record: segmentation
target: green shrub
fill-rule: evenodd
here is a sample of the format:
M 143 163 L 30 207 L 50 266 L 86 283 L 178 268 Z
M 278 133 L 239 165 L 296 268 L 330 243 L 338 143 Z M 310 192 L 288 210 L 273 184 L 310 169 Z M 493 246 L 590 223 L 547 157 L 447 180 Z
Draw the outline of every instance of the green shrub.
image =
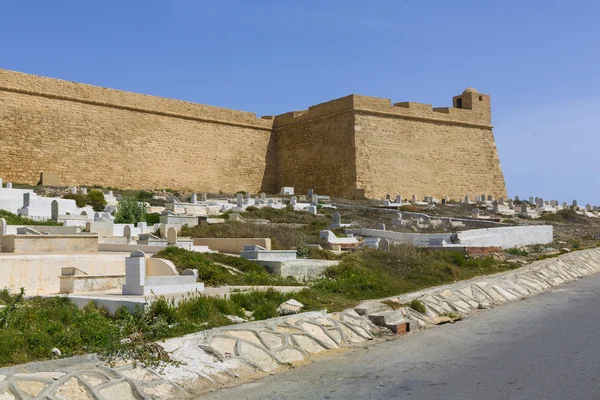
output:
M 59 226 L 63 223 L 58 223 L 54 221 L 50 220 L 44 221 L 39 221 L 33 220 L 29 218 L 11 213 L 5 210 L 0 210 L 0 218 L 6 219 L 8 225 L 27 225 L 50 226 Z
M 63 196 L 63 199 L 70 199 L 75 200 L 77 208 L 82 208 L 86 206 L 86 196 L 82 194 L 74 194 L 70 193 Z
M 146 215 L 146 221 L 148 225 L 151 225 L 156 224 L 160 222 L 160 214 L 158 213 L 149 213 L 147 214 Z
M 527 251 L 517 248 L 512 248 L 507 250 L 506 249 L 506 253 L 511 255 L 520 256 L 527 256 L 529 253 Z
M 91 206 L 95 212 L 103 212 L 107 203 L 104 194 L 101 190 L 92 190 L 88 192 L 86 200 L 87 204 Z
M 408 306 L 414 310 L 422 314 L 426 314 L 427 312 L 426 306 L 425 306 L 423 302 L 417 299 L 413 299 L 409 304 L 408 302 Z
M 146 220 L 146 207 L 143 202 L 140 202 L 136 199 L 132 197 L 126 197 L 118 202 L 117 212 L 115 216 L 115 223 L 134 223 L 141 222 Z

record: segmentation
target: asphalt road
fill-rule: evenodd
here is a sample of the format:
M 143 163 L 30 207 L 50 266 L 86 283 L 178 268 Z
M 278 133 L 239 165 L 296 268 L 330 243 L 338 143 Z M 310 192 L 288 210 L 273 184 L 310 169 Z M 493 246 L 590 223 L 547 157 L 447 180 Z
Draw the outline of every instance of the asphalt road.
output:
M 399 339 L 374 345 L 320 360 L 304 367 L 268 377 L 260 381 L 204 395 L 202 399 L 236 400 L 241 399 L 436 399 L 491 399 L 600 399 L 600 274 L 553 290 L 531 298 L 502 305 L 492 309 L 479 312 L 458 323 L 445 325 L 408 335 Z

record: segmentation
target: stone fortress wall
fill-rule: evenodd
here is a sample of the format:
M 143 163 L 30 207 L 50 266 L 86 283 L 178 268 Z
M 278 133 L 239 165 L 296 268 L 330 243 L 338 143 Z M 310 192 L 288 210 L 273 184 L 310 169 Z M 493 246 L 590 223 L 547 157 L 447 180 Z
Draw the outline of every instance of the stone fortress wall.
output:
M 465 195 L 490 194 L 496 197 L 507 195 L 492 132 L 489 97 L 470 89 L 453 99 L 453 108 L 433 108 L 429 105 L 414 103 L 391 104 L 390 100 L 354 95 L 313 106 L 308 109 L 260 119 L 251 113 L 126 92 L 9 71 L 0 70 L 0 175 L 7 181 L 36 184 L 41 172 L 55 172 L 64 185 L 100 185 L 109 187 L 158 189 L 165 188 L 231 193 L 240 190 L 274 193 L 282 186 L 294 186 L 299 194 L 311 188 L 317 193 L 341 196 L 378 197 L 388 194 L 450 196 L 457 199 Z

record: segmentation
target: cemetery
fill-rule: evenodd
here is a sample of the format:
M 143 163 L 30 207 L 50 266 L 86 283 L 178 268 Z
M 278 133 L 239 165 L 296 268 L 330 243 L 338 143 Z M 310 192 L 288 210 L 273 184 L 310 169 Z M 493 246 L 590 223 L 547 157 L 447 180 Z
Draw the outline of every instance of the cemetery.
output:
M 165 362 L 160 353 L 141 353 L 153 341 L 231 325 L 280 317 L 289 312 L 319 311 L 340 312 L 367 300 L 399 295 L 479 276 L 514 271 L 533 262 L 600 245 L 598 207 L 532 197 L 526 200 L 479 195 L 458 198 L 394 194 L 378 200 L 353 200 L 317 194 L 313 189 L 302 195 L 289 186 L 274 195 L 242 193 L 226 194 L 161 191 L 133 191 L 85 187 L 27 187 L 5 181 L 0 190 L 0 296 L 0 315 L 11 308 L 10 323 L 0 334 L 35 338 L 46 344 L 34 349 L 25 340 L 12 349 L 0 349 L 0 365 L 6 365 L 55 358 L 52 348 L 60 348 L 60 358 L 96 352 L 110 357 L 118 353 L 149 362 Z M 413 330 L 418 321 L 406 314 L 399 324 L 387 325 L 395 333 L 400 323 Z M 56 320 L 60 327 L 48 334 L 39 326 L 49 319 Z M 85 329 L 93 320 L 101 340 L 96 343 Z M 19 321 L 33 318 L 31 313 L 37 313 L 39 321 L 26 328 Z M 66 335 L 75 331 L 80 340 L 66 345 Z M 91 194 L 102 202 L 89 205 Z

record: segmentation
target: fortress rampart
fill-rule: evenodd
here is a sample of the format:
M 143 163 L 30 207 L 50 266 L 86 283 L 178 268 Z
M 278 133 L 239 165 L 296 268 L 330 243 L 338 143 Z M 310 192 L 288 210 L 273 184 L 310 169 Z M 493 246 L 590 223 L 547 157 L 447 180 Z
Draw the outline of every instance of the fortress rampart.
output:
M 212 192 L 234 192 L 240 190 L 275 192 L 282 186 L 294 186 L 299 194 L 310 188 L 320 193 L 342 196 L 378 197 L 391 193 L 460 197 L 485 193 L 499 197 L 507 195 L 492 132 L 489 96 L 469 89 L 454 98 L 452 108 L 434 108 L 430 105 L 408 102 L 392 104 L 388 99 L 352 95 L 313 106 L 306 110 L 259 118 L 251 113 L 133 93 L 8 71 L 0 69 L 0 176 L 9 181 L 36 184 L 42 171 L 56 173 L 65 185 L 98 185 L 125 188 L 168 188 Z

